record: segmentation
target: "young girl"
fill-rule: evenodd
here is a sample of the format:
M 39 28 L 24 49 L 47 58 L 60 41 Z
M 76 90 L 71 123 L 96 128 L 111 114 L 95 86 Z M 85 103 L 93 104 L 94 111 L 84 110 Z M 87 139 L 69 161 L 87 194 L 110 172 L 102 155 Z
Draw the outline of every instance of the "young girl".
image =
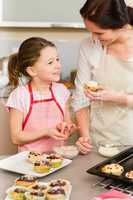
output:
M 60 80 L 61 66 L 56 47 L 53 43 L 42 38 L 34 37 L 36 38 L 30 38 L 24 41 L 21 45 L 17 54 L 15 54 L 10 57 L 8 66 L 10 83 L 15 86 L 15 88 L 10 95 L 6 105 L 9 109 L 10 113 L 10 118 L 11 136 L 13 143 L 18 145 L 19 151 L 29 150 L 32 151 L 36 151 L 40 153 L 53 151 L 53 147 L 56 145 L 63 145 L 65 140 L 67 139 L 75 125 L 71 123 L 70 115 L 68 109 L 68 104 L 69 92 L 63 84 L 57 83 Z M 19 81 L 22 76 L 28 77 L 29 81 L 27 84 L 19 86 Z

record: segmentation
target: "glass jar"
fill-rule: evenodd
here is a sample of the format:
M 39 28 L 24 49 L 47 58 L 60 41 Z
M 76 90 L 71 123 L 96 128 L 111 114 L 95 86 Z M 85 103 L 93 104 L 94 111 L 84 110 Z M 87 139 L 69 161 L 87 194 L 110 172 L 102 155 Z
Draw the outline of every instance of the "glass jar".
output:
M 100 141 L 98 144 L 98 150 L 99 154 L 105 157 L 110 157 L 114 156 L 120 152 L 120 148 L 121 144 L 116 142 L 117 141 L 108 142 L 104 141 Z

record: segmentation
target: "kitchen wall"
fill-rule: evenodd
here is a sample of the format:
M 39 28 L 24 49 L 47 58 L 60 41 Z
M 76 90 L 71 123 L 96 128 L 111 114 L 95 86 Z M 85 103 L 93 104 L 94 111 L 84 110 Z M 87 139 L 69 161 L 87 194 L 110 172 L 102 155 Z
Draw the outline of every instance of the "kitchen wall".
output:
M 80 43 L 82 39 L 88 36 L 88 32 L 84 29 L 78 29 L 52 28 L 0 28 L 0 58 L 4 56 L 6 56 L 10 54 L 20 45 L 21 41 L 29 37 L 37 36 L 46 38 L 55 42 L 58 48 L 60 57 L 62 62 L 62 74 L 63 80 L 65 77 L 65 79 L 69 77 L 70 71 L 71 71 L 77 67 L 77 62 L 79 47 Z
M 48 38 L 49 39 L 63 39 L 74 40 L 78 39 L 79 40 L 83 38 L 87 35 L 87 31 L 84 29 L 79 29 L 61 28 L 0 28 L 0 38 L 3 39 L 7 38 L 8 39 L 24 39 L 31 36 L 35 35 Z

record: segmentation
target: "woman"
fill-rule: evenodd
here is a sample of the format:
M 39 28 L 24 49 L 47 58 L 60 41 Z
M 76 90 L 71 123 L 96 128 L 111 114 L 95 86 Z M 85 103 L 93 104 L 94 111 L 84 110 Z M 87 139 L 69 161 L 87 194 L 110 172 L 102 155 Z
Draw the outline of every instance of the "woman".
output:
M 86 27 L 92 34 L 82 42 L 80 51 L 77 74 L 75 82 L 76 88 L 73 100 L 73 107 L 75 111 L 78 124 L 80 128 L 80 134 L 81 136 L 77 142 L 81 152 L 85 154 L 89 152 L 91 148 L 91 143 L 96 145 L 100 140 L 111 141 L 119 141 L 125 145 L 133 145 L 133 135 L 132 131 L 133 123 L 133 30 L 131 25 L 133 25 L 133 9 L 126 6 L 124 0 L 87 0 L 83 7 L 81 8 L 80 13 L 83 18 Z M 95 95 L 88 90 L 84 90 L 84 84 L 90 80 L 94 80 L 101 84 L 105 89 Z

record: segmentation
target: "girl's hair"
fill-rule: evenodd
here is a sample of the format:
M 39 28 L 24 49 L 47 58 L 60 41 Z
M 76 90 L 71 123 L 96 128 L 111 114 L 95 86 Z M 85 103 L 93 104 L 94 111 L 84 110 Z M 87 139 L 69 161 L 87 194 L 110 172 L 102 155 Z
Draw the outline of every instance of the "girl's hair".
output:
M 115 29 L 122 28 L 124 25 L 129 24 L 133 25 L 133 8 L 129 7 L 127 7 L 124 1 L 125 0 L 87 0 L 83 6 L 80 10 L 80 13 L 83 18 L 91 21 L 95 23 L 100 27 L 104 29 Z
M 19 82 L 19 78 L 23 76 L 29 77 L 30 78 L 29 74 L 26 72 L 26 68 L 29 66 L 33 66 L 36 62 L 40 56 L 40 54 L 41 50 L 47 47 L 55 47 L 55 44 L 45 39 L 38 37 L 31 37 L 33 38 L 26 39 L 20 46 L 18 53 L 16 53 L 12 55 L 9 57 L 8 68 L 8 72 L 9 76 L 10 84 L 16 87 L 17 86 Z

